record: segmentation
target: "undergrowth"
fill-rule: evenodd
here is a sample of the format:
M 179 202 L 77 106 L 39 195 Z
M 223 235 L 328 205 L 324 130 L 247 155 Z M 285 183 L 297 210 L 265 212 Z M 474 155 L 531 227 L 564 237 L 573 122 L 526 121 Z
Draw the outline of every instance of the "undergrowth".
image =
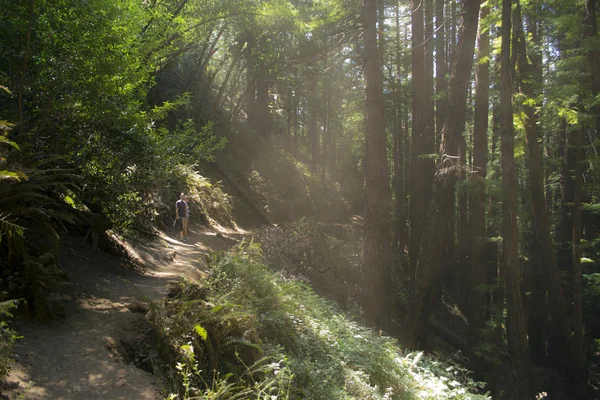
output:
M 362 230 L 360 225 L 350 224 L 322 224 L 312 219 L 304 218 L 298 222 L 285 227 L 271 226 L 259 231 L 255 238 L 263 245 L 265 262 L 274 270 L 286 276 L 307 281 L 318 294 L 335 301 L 342 309 L 357 311 L 361 302 L 363 276 L 360 265 L 360 254 Z
M 163 224 L 171 222 L 174 217 L 175 202 L 179 199 L 179 195 L 182 191 L 190 196 L 190 215 L 192 219 L 208 225 L 217 225 L 234 228 L 235 224 L 233 217 L 233 201 L 231 196 L 224 191 L 220 181 L 212 182 L 207 178 L 195 171 L 193 167 L 186 165 L 180 164 L 171 168 L 169 180 L 162 183 L 160 190 L 153 198 L 155 203 L 153 207 L 156 213 L 163 217 Z
M 297 280 L 284 278 L 270 271 L 261 261 L 260 247 L 256 244 L 243 244 L 230 252 L 214 254 L 210 260 L 213 273 L 202 286 L 182 280 L 178 293 L 161 305 L 154 305 L 149 314 L 152 328 L 147 332 L 154 342 L 152 351 L 136 358 L 145 360 L 166 381 L 171 399 L 246 399 L 250 398 L 271 399 L 474 399 L 487 397 L 469 394 L 482 388 L 470 379 L 467 371 L 450 362 L 441 362 L 419 353 L 404 353 L 392 338 L 383 336 L 351 320 L 331 302 L 317 295 L 305 284 Z
M 9 372 L 13 362 L 12 357 L 12 350 L 15 343 L 20 337 L 9 325 L 8 320 L 13 317 L 11 310 L 17 307 L 17 300 L 9 300 L 0 302 L 0 388 Z

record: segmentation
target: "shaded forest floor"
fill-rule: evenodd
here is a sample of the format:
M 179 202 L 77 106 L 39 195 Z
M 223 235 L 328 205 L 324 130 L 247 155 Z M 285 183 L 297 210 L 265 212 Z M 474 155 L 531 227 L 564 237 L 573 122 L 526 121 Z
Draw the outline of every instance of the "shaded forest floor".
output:
M 164 297 L 168 284 L 184 277 L 194 280 L 206 275 L 205 262 L 196 262 L 213 250 L 223 250 L 229 248 L 247 232 L 239 231 L 218 232 L 191 228 L 189 241 L 183 244 L 168 234 L 144 240 L 138 239 L 125 245 L 133 262 L 89 247 L 80 239 L 69 237 L 64 240 L 60 262 L 68 277 L 67 288 L 68 297 L 64 301 L 64 317 L 47 324 L 24 318 L 19 319 L 14 328 L 24 337 L 16 343 L 15 352 L 17 361 L 7 380 L 4 397 L 10 399 L 162 399 L 159 386 L 152 375 L 124 362 L 120 348 L 122 342 L 130 340 L 136 335 L 136 322 L 143 317 L 142 311 L 147 301 L 155 301 Z

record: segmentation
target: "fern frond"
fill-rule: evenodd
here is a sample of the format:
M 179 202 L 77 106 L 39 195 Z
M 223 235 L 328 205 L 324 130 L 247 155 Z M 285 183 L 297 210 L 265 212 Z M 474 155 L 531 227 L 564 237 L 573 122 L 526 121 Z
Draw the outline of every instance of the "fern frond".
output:
M 12 180 L 21 181 L 22 179 L 26 180 L 28 179 L 27 175 L 22 172 L 18 172 L 5 170 L 0 170 L 0 180 Z
M 18 150 L 20 150 L 18 144 L 10 140 L 4 136 L 2 135 L 0 135 L 0 143 L 4 143 L 9 145 L 17 149 Z M 1 122 L 3 122 L 4 121 L 0 121 L 0 127 L 5 126 L 7 126 Z
M 4 215 L 0 214 L 0 243 L 4 235 L 8 235 L 9 238 L 13 238 L 15 235 L 23 238 L 25 228 L 9 221 L 6 219 L 11 215 L 9 214 Z

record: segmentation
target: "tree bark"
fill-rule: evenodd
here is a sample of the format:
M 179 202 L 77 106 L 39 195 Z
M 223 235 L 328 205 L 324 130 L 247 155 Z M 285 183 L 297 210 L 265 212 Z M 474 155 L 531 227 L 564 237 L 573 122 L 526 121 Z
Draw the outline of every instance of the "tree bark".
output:
M 256 69 L 255 56 L 252 54 L 255 46 L 255 40 L 252 34 L 248 34 L 246 53 L 245 51 L 247 70 L 246 97 L 246 107 L 247 123 L 251 129 L 256 129 L 256 123 L 257 119 L 256 114 Z
M 590 71 L 592 96 L 596 97 L 600 92 L 600 51 L 597 47 L 597 45 L 592 45 L 590 50 L 586 52 Z M 585 4 L 583 24 L 584 24 L 583 35 L 583 39 L 598 41 L 597 32 L 596 13 L 594 0 L 586 0 Z M 595 123 L 596 135 L 600 134 L 600 105 L 596 105 L 594 108 L 595 117 Z
M 444 4 L 444 0 L 436 0 L 436 36 L 435 40 L 436 56 L 435 62 L 436 64 L 436 107 L 435 105 L 436 113 L 435 119 L 436 125 L 436 146 L 439 146 L 441 142 L 441 134 L 444 124 L 444 119 L 446 111 L 447 98 L 446 65 L 445 40 Z
M 410 275 L 413 279 L 421 248 L 421 243 L 427 222 L 427 205 L 431 197 L 431 177 L 427 175 L 427 161 L 420 156 L 425 153 L 425 137 L 427 130 L 427 96 L 425 86 L 425 48 L 423 44 L 424 38 L 424 19 L 423 4 L 421 0 L 412 0 L 412 15 L 411 20 L 412 28 L 411 49 L 412 67 L 412 85 L 411 89 L 412 101 L 411 171 L 410 176 L 410 199 L 409 208 L 410 230 L 409 246 L 410 254 Z
M 377 51 L 377 0 L 363 0 L 363 52 L 363 58 L 366 100 L 365 136 L 366 140 L 365 187 L 365 214 L 363 234 L 362 260 L 366 278 L 365 283 L 366 294 L 364 303 L 365 315 L 371 324 L 385 329 L 389 328 L 391 308 L 391 247 L 390 224 L 390 191 L 384 118 L 383 77 Z
M 463 4 L 463 28 L 461 32 L 455 64 L 450 84 L 450 93 L 446 123 L 443 130 L 440 151 L 440 159 L 434 179 L 434 192 L 430 210 L 431 216 L 428 225 L 428 231 L 424 238 L 423 252 L 418 262 L 412 302 L 407 318 L 403 339 L 408 348 L 417 348 L 424 344 L 427 337 L 429 319 L 440 294 L 440 273 L 442 269 L 444 250 L 448 242 L 448 219 L 453 215 L 454 193 L 457 176 L 457 169 L 462 168 L 458 162 L 458 141 L 463 132 L 465 123 L 467 93 L 472 68 L 480 5 L 480 0 L 466 0 Z
M 512 375 L 512 400 L 529 400 L 533 398 L 533 392 L 531 386 L 531 363 L 526 334 L 526 324 L 521 296 L 521 275 L 518 248 L 517 201 L 516 189 L 517 185 L 516 166 L 514 158 L 514 137 L 510 48 L 511 26 L 511 0 L 502 0 L 502 36 L 500 81 L 501 133 L 501 145 L 502 185 L 504 193 L 503 208 L 503 247 L 507 318 L 506 323 Z
M 310 91 L 308 100 L 310 104 L 310 117 L 308 129 L 311 145 L 311 157 L 310 172 L 314 174 L 318 173 L 319 157 L 319 145 L 318 147 L 319 140 L 317 127 L 318 127 L 317 119 L 318 117 L 318 100 L 317 91 L 318 79 L 315 71 L 313 69 L 310 81 Z
M 567 317 L 567 309 L 561 284 L 560 272 L 557 266 L 552 238 L 549 215 L 545 199 L 543 165 L 541 150 L 538 143 L 537 117 L 534 106 L 524 100 L 522 107 L 526 117 L 524 123 L 528 155 L 530 189 L 533 212 L 533 220 L 538 242 L 543 250 L 541 254 L 548 290 L 549 309 L 553 320 L 553 330 L 563 357 L 562 359 L 557 359 L 557 368 L 568 364 L 568 352 L 563 351 L 569 346 L 568 340 L 569 332 Z M 519 30 L 514 33 L 517 38 L 516 46 L 517 58 L 517 63 L 519 71 L 518 78 L 521 91 L 528 101 L 537 98 L 534 90 L 535 80 L 534 67 L 528 62 L 525 38 L 518 6 L 515 17 L 519 19 L 515 26 Z
M 472 242 L 470 248 L 469 264 L 470 274 L 469 290 L 470 294 L 470 304 L 468 340 L 471 346 L 475 345 L 480 331 L 484 324 L 487 305 L 487 295 L 478 287 L 486 282 L 486 270 L 483 258 L 483 254 L 487 240 L 485 209 L 486 203 L 485 199 L 486 193 L 485 186 L 487 159 L 489 100 L 489 27 L 480 23 L 478 42 L 478 60 L 476 72 L 475 93 L 475 106 L 473 140 L 473 167 L 470 178 L 473 183 L 469 198 L 470 210 L 470 235 Z M 489 7 L 484 7 L 481 11 L 480 19 L 484 22 L 489 12 Z
M 425 9 L 424 17 L 425 21 L 424 42 L 425 40 L 425 84 L 426 116 L 426 128 L 424 148 L 426 154 L 433 154 L 436 152 L 435 145 L 436 126 L 435 125 L 434 95 L 434 62 L 433 53 L 434 55 L 435 42 L 433 38 L 434 34 L 434 9 L 433 0 L 423 0 Z M 432 176 L 435 169 L 435 165 L 432 159 L 426 159 L 428 170 L 427 172 L 428 176 Z
M 262 136 L 268 136 L 271 134 L 272 124 L 269 108 L 269 86 L 267 68 L 266 66 L 259 64 L 256 73 L 257 78 L 256 85 L 256 96 L 257 118 L 256 125 L 258 133 Z
M 35 0 L 30 0 L 28 8 L 28 20 L 27 27 L 26 46 L 23 60 L 23 64 L 20 76 L 20 80 L 18 90 L 18 97 L 17 101 L 18 105 L 19 125 L 19 134 L 23 135 L 25 131 L 23 111 L 23 103 L 24 91 L 26 79 L 28 68 L 28 60 L 30 55 L 31 45 L 32 28 L 33 24 L 33 18 L 34 6 Z
M 573 373 L 574 377 L 573 382 L 576 388 L 575 393 L 576 398 L 583 400 L 587 398 L 587 372 L 585 366 L 585 353 L 583 330 L 582 303 L 582 282 L 581 259 L 582 214 L 581 206 L 582 200 L 583 185 L 582 156 L 582 148 L 583 136 L 585 127 L 582 126 L 576 133 L 575 146 L 576 162 L 574 186 L 573 223 L 573 242 L 572 249 L 573 253 L 572 257 L 573 271 L 573 304 L 574 332 Z
M 404 131 L 402 125 L 402 117 L 403 109 L 401 87 L 401 80 L 402 68 L 401 63 L 400 16 L 399 3 L 397 2 L 395 7 L 396 37 L 395 62 L 396 60 L 396 76 L 394 100 L 395 100 L 395 109 L 394 150 L 394 182 L 393 180 L 395 198 L 394 211 L 394 246 L 402 255 L 404 252 L 406 237 L 405 193 L 404 186 Z

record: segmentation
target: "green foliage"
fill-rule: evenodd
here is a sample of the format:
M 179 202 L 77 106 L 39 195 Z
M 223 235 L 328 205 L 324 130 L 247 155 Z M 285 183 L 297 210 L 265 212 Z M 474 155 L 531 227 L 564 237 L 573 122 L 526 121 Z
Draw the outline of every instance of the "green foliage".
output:
M 286 229 L 279 227 L 269 227 L 258 233 L 257 239 L 263 246 L 265 260 L 271 268 L 285 275 L 308 281 L 317 293 L 335 301 L 342 309 L 358 311 L 361 296 L 364 277 L 361 269 L 359 253 L 362 233 L 359 225 L 341 225 L 321 224 L 310 219 L 303 219 Z
M 410 399 L 414 398 L 451 399 L 478 398 L 467 391 L 476 387 L 462 368 L 428 358 L 421 353 L 403 354 L 394 341 L 350 320 L 330 302 L 316 295 L 308 286 L 294 279 L 282 279 L 267 269 L 260 260 L 260 248 L 255 244 L 243 244 L 232 252 L 215 254 L 210 260 L 213 272 L 202 286 L 182 281 L 180 293 L 163 306 L 154 307 L 150 317 L 164 347 L 170 348 L 166 360 L 175 360 L 164 365 L 168 372 L 162 375 L 170 377 L 172 398 L 218 398 L 251 398 L 269 396 L 294 399 Z
M 7 320 L 13 316 L 11 312 L 12 309 L 17 307 L 17 301 L 13 300 L 0 302 L 0 386 L 3 383 L 10 370 L 11 366 L 13 362 L 12 357 L 12 349 L 16 341 L 20 336 L 12 329 L 11 329 Z

